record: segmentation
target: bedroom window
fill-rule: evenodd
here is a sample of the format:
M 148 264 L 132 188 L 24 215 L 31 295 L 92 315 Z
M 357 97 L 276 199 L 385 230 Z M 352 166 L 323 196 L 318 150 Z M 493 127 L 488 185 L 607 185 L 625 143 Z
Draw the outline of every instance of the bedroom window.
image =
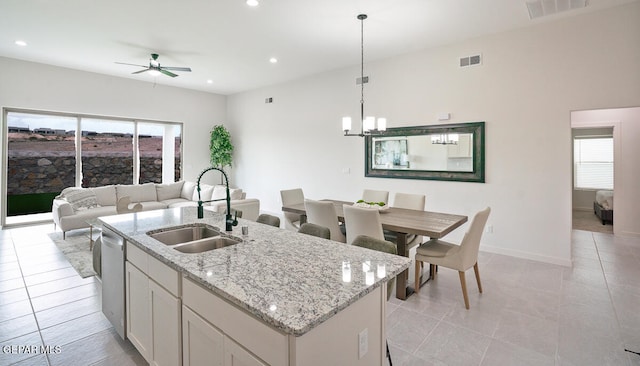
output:
M 614 183 L 613 178 L 614 166 L 613 137 L 592 137 L 582 136 L 574 138 L 574 189 L 603 189 L 612 190 Z

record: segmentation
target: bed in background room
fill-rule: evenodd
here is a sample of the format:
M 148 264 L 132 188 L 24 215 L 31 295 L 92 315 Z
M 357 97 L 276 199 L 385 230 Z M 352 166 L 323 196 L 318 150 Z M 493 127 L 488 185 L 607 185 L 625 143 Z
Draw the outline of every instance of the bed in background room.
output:
M 613 190 L 600 190 L 596 192 L 596 198 L 594 202 L 594 212 L 602 222 L 603 226 L 608 222 L 613 224 Z

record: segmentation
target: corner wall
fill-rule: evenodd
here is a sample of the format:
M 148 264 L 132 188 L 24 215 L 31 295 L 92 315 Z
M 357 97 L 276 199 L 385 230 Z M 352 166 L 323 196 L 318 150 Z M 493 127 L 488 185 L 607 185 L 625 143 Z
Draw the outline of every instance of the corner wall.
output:
M 234 177 L 248 194 L 261 200 L 261 209 L 275 213 L 281 213 L 280 189 L 302 187 L 306 197 L 315 199 L 332 198 L 353 201 L 358 199 L 364 188 L 389 190 L 392 198 L 395 192 L 426 193 L 428 210 L 471 215 L 486 206 L 493 207 L 488 224 L 493 226 L 493 233 L 484 233 L 481 250 L 567 265 L 571 263 L 571 143 L 570 112 L 576 110 L 638 105 L 640 97 L 640 3 L 633 4 L 471 40 L 450 46 L 413 53 L 364 65 L 371 82 L 365 86 L 365 114 L 386 116 L 389 127 L 436 124 L 438 112 L 452 113 L 451 123 L 486 121 L 486 184 L 374 178 L 364 178 L 363 142 L 361 138 L 343 137 L 340 122 L 343 115 L 359 116 L 360 90 L 355 84 L 360 66 L 335 71 L 276 86 L 230 96 L 228 100 L 228 114 L 236 147 Z M 483 66 L 460 69 L 457 65 L 458 57 L 478 53 L 483 53 Z M 456 242 L 461 240 L 466 226 L 445 238 Z M 264 104 L 265 97 L 274 97 L 272 104 Z

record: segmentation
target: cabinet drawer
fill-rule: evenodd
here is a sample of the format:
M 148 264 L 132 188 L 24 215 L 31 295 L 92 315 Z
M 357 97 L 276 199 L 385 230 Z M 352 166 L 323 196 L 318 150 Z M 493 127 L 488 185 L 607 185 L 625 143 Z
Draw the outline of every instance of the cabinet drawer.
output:
M 253 317 L 243 310 L 217 296 L 188 278 L 182 278 L 183 303 L 235 341 L 270 365 L 287 365 L 289 354 L 288 336 L 272 328 Z
M 180 288 L 179 290 L 180 277 L 178 272 L 155 258 L 148 256 L 148 276 L 167 290 L 173 295 L 180 298 Z
M 148 275 L 148 254 L 131 243 L 127 242 L 126 245 L 126 260 L 134 265 L 144 273 Z

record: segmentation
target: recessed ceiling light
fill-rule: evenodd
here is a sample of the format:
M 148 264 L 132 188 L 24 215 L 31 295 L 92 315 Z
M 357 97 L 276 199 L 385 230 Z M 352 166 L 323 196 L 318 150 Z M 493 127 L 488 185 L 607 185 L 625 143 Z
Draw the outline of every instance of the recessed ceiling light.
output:
M 15 43 L 16 45 L 21 46 L 27 46 L 27 43 L 25 41 L 21 40 L 16 40 Z
M 214 81 L 210 79 L 208 80 L 207 81 L 208 84 L 212 84 L 213 82 Z
M 246 0 L 246 3 L 248 6 L 255 7 L 259 5 L 259 1 L 257 0 Z
M 278 62 L 278 59 L 274 57 L 271 57 L 269 60 L 270 63 L 274 64 Z

